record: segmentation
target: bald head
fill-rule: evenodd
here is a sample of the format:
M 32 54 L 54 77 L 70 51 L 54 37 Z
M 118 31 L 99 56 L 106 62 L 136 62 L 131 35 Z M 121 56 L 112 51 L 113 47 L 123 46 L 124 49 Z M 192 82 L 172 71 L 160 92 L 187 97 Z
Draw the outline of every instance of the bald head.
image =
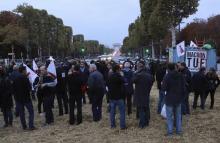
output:
M 90 72 L 93 72 L 97 70 L 97 66 L 95 64 L 91 64 L 90 67 Z
M 15 64 L 13 67 L 14 72 L 15 71 L 18 71 L 19 70 L 19 66 Z

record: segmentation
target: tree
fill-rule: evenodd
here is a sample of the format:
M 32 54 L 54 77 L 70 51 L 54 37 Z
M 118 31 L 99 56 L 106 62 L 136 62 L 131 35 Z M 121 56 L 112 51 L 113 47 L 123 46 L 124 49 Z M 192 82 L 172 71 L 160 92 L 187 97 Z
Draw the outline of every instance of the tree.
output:
M 189 44 L 191 40 L 195 41 L 203 41 L 210 44 L 215 48 L 217 49 L 217 54 L 220 55 L 220 47 L 219 49 L 220 43 L 220 26 L 219 28 L 220 22 L 220 15 L 216 15 L 211 17 L 206 20 L 202 19 L 196 19 L 191 23 L 186 26 L 180 33 L 180 39 L 183 40 L 184 40 Z
M 18 55 L 19 57 L 21 52 L 25 54 L 26 50 L 24 47 L 25 43 L 27 40 L 27 35 L 28 37 L 27 30 L 23 28 L 18 25 L 18 19 L 20 19 L 19 15 L 17 15 L 14 13 L 7 11 L 2 11 L 0 14 L 0 45 L 2 50 L 3 50 L 1 55 L 6 55 L 10 52 L 17 53 L 17 57 Z
M 159 10 L 162 17 L 166 18 L 166 21 L 169 26 L 172 36 L 172 47 L 175 47 L 176 45 L 176 28 L 181 22 L 183 18 L 186 18 L 193 14 L 197 11 L 197 8 L 199 4 L 199 0 L 163 0 L 158 0 L 158 1 L 160 4 Z
M 49 15 L 46 10 L 42 10 L 36 9 L 31 6 L 27 4 L 22 4 L 17 7 L 14 11 L 20 14 L 22 18 L 19 23 L 23 27 L 28 30 L 29 36 L 27 46 L 32 56 L 47 56 L 51 55 L 56 56 L 60 55 L 61 56 L 66 56 L 69 52 L 67 51 L 70 51 L 72 46 L 72 28 L 64 25 L 62 19 L 56 17 L 52 15 Z M 35 54 L 38 53 L 37 55 Z
M 149 19 L 148 26 L 148 32 L 152 40 L 152 57 L 154 58 L 155 51 L 156 49 L 154 45 L 155 45 L 155 43 L 157 44 L 158 54 L 159 52 L 161 56 L 162 51 L 161 47 L 161 43 L 160 43 L 163 38 L 164 40 L 164 36 L 165 38 L 167 31 L 168 33 L 168 26 L 166 20 L 166 18 L 162 16 L 161 15 L 161 11 L 159 11 L 160 5 L 162 3 L 157 3 L 157 5 L 153 12 L 152 13 Z

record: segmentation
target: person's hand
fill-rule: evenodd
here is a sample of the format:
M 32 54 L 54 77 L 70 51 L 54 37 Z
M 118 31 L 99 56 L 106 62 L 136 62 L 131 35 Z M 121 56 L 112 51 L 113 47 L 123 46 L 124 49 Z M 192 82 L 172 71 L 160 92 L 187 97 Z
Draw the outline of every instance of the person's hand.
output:
M 43 88 L 47 85 L 45 84 L 41 84 L 40 87 Z

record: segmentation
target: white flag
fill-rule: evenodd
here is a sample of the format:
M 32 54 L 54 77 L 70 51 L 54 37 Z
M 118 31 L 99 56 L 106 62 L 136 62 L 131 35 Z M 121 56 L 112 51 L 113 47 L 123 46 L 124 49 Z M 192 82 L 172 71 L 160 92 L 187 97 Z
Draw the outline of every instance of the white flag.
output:
M 30 69 L 27 65 L 23 64 L 26 68 L 26 72 L 27 70 L 29 80 L 32 85 L 32 89 L 33 88 L 33 84 L 35 80 L 38 76 L 35 72 Z
M 52 60 L 49 65 L 47 69 L 47 70 L 51 75 L 52 73 L 52 77 L 53 76 L 56 78 L 55 81 L 57 84 L 57 77 L 55 64 L 53 60 Z
M 50 61 L 55 61 L 55 60 L 51 55 L 49 58 Z
M 177 56 L 180 57 L 184 55 L 185 55 L 185 41 L 182 42 L 177 45 L 176 44 Z
M 197 48 L 198 47 L 192 40 L 190 43 L 190 47 Z
M 33 69 L 35 71 L 39 70 L 38 69 L 38 67 L 34 59 L 32 63 Z

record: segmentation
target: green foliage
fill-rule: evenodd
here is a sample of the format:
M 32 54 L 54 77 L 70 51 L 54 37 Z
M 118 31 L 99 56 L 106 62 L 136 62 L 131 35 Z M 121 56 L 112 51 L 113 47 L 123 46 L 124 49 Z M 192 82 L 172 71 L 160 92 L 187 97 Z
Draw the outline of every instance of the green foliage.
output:
M 158 0 L 160 4 L 159 10 L 162 16 L 166 18 L 168 23 L 173 26 L 175 27 L 181 22 L 183 18 L 186 18 L 193 14 L 197 11 L 197 8 L 199 4 L 199 0 Z
M 74 56 L 78 56 L 83 54 L 83 56 L 95 56 L 100 55 L 105 53 L 108 54 L 112 52 L 113 52 L 112 49 L 105 47 L 105 45 L 101 44 L 99 44 L 99 41 L 95 40 L 84 40 L 84 35 L 80 35 L 82 34 L 78 35 L 74 35 L 73 38 L 73 46 L 72 53 L 74 53 Z
M 133 52 L 133 51 L 137 52 L 143 52 L 143 47 L 147 47 L 152 46 L 152 41 L 156 41 L 153 43 L 157 45 L 152 47 L 156 48 L 161 48 L 160 44 L 158 46 L 168 33 L 171 28 L 172 30 L 172 39 L 173 41 L 174 39 L 176 43 L 175 34 L 175 27 L 181 22 L 183 18 L 186 18 L 197 11 L 197 8 L 199 4 L 199 0 L 145 0 L 140 0 L 141 16 L 137 18 L 137 19 L 134 23 L 130 24 L 128 29 L 129 33 L 128 37 L 125 37 L 121 51 L 124 53 Z M 162 49 L 158 50 L 159 51 Z

